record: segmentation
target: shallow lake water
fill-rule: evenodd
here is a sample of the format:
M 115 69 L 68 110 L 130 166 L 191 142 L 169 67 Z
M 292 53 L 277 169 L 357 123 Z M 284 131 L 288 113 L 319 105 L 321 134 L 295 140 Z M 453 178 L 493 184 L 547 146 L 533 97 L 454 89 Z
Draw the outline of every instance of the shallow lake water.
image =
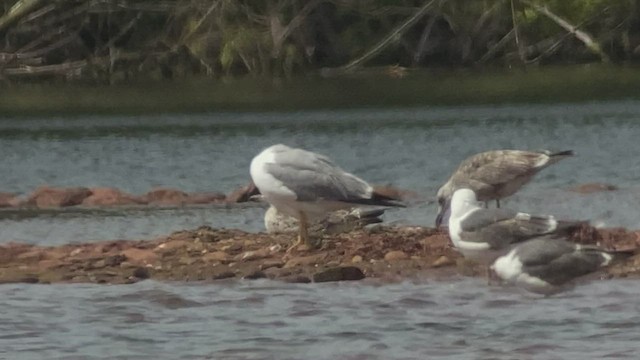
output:
M 637 335 L 640 330 L 639 287 L 627 280 L 597 281 L 556 297 L 539 298 L 523 294 L 511 288 L 489 287 L 480 279 L 459 278 L 446 282 L 406 282 L 398 284 L 380 284 L 373 282 L 293 285 L 263 280 L 255 281 L 188 284 L 157 283 L 152 281 L 120 286 L 72 285 L 1 285 L 0 310 L 3 320 L 0 324 L 0 358 L 13 359 L 352 359 L 637 359 Z
M 128 286 L 64 285 L 0 285 L 0 358 L 46 359 L 202 359 L 421 359 L 428 358 L 473 359 L 529 359 L 636 358 L 640 286 L 630 281 L 595 281 L 556 297 L 538 299 L 510 288 L 489 287 L 480 279 L 461 278 L 445 282 L 414 281 L 397 284 L 362 283 L 295 285 L 265 281 L 179 284 L 148 281 Z M 419 193 L 422 197 L 405 209 L 387 211 L 386 222 L 431 226 L 435 217 L 434 193 L 463 158 L 481 151 L 500 148 L 574 150 L 578 155 L 542 171 L 533 182 L 502 203 L 505 207 L 575 219 L 588 219 L 598 226 L 640 227 L 637 205 L 640 198 L 640 102 L 622 101 L 576 104 L 402 108 L 394 109 L 253 113 L 119 117 L 0 119 L 0 190 L 27 194 L 39 185 L 66 186 L 110 186 L 141 194 L 156 186 L 174 187 L 187 191 L 230 191 L 249 182 L 249 160 L 264 147 L 280 142 L 324 153 L 343 167 L 375 184 L 389 184 Z M 178 230 L 204 225 L 262 231 L 263 204 L 245 204 L 236 206 L 203 206 L 179 208 L 71 209 L 56 211 L 0 211 L 0 243 L 18 241 L 50 245 L 93 240 L 150 238 Z M 619 186 L 619 191 L 585 194 L 568 191 L 571 186 L 598 181 Z

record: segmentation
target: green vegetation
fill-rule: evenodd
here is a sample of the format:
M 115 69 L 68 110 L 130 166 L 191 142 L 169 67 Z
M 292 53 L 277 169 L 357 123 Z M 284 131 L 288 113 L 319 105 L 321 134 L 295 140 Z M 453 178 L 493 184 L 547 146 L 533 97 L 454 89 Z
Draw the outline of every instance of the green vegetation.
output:
M 94 84 L 114 84 L 164 79 L 221 78 L 243 76 L 273 78 L 286 78 L 298 74 L 320 73 L 325 76 L 354 72 L 365 67 L 376 69 L 382 74 L 400 77 L 413 68 L 460 68 L 529 66 L 533 64 L 568 64 L 599 62 L 625 64 L 640 60 L 640 0 L 286 0 L 3 0 L 0 11 L 0 77 L 6 83 L 78 82 Z
M 411 71 L 403 78 L 394 78 L 378 73 L 358 73 L 339 77 L 325 78 L 318 76 L 296 77 L 285 81 L 263 78 L 254 79 L 247 77 L 214 82 L 205 79 L 194 81 L 158 81 L 150 83 L 120 84 L 105 87 L 81 84 L 64 84 L 53 86 L 26 84 L 14 86 L 0 96 L 0 114 L 6 116 L 110 114 L 139 114 L 177 112 L 298 110 L 367 107 L 497 104 L 510 103 L 571 102 L 640 98 L 640 71 L 631 68 L 595 65 L 584 65 L 569 67 L 547 67 L 528 70 L 499 71 Z

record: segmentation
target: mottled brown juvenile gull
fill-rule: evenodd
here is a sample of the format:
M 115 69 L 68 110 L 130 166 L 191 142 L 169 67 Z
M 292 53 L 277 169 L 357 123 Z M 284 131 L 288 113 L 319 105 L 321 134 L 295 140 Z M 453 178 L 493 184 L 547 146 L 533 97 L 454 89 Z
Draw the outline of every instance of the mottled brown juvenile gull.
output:
M 265 200 L 278 209 L 278 211 L 298 219 L 299 223 L 299 230 L 298 241 L 294 247 L 302 243 L 309 245 L 307 228 L 310 221 L 314 221 L 322 218 L 329 212 L 336 210 L 368 205 L 379 206 L 403 206 L 389 197 L 376 193 L 371 185 L 356 176 L 345 171 L 336 165 L 328 158 L 322 155 L 301 149 L 292 148 L 281 144 L 277 144 L 267 148 L 260 153 L 252 160 L 250 168 L 251 177 Z
M 506 209 L 488 209 L 481 206 L 472 190 L 468 189 L 457 189 L 453 195 L 451 203 L 451 214 L 449 220 L 449 233 L 453 244 L 464 256 L 488 266 L 498 257 L 507 253 L 514 246 L 529 239 L 545 235 L 567 235 L 587 222 L 573 221 L 560 221 L 549 215 L 533 215 Z
M 382 222 L 383 221 L 380 217 L 384 214 L 385 209 L 372 209 L 368 210 L 359 208 L 348 210 L 339 210 L 329 213 L 322 219 L 311 224 L 308 229 L 310 233 L 328 234 L 329 235 L 350 232 L 354 230 L 361 229 L 368 225 Z M 270 206 L 265 213 L 264 219 L 265 227 L 268 233 L 277 234 L 290 233 L 294 233 L 298 231 L 299 222 L 296 218 L 288 216 L 278 211 L 274 206 Z
M 603 250 L 597 247 L 575 244 L 562 239 L 547 237 L 543 237 L 524 242 L 513 249 L 507 254 L 497 259 L 491 266 L 491 270 L 502 280 L 532 292 L 548 295 L 561 291 L 569 287 L 575 279 L 593 272 L 603 267 L 610 265 L 613 261 L 624 259 L 633 254 L 629 251 L 616 252 Z
M 441 225 L 444 213 L 447 209 L 453 193 L 460 188 L 469 188 L 475 192 L 479 201 L 487 202 L 495 199 L 498 207 L 500 207 L 499 199 L 507 197 L 513 194 L 532 179 L 539 171 L 567 157 L 574 155 L 574 152 L 570 150 L 553 153 L 549 151 L 496 150 L 495 150 L 476 154 L 464 160 L 454 172 L 448 180 L 437 192 L 437 198 L 439 207 L 436 222 L 436 227 Z

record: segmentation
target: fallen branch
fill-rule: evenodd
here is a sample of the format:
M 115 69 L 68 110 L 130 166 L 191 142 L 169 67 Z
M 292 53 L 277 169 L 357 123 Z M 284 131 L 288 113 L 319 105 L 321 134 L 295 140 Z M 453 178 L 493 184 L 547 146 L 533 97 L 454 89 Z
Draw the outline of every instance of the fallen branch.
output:
M 437 0 L 430 0 L 424 5 L 413 15 L 403 23 L 393 30 L 384 38 L 363 55 L 347 64 L 339 68 L 340 71 L 347 72 L 352 70 L 360 66 L 365 62 L 376 56 L 390 44 L 397 39 L 414 24 L 423 17 L 436 1 Z
M 7 28 L 20 20 L 45 3 L 43 0 L 20 0 L 11 7 L 7 13 L 0 17 L 0 33 L 6 30 Z
M 592 39 L 592 38 L 589 34 L 568 22 L 567 20 L 551 12 L 546 6 L 542 6 L 535 4 L 528 0 L 519 0 L 523 3 L 528 5 L 538 12 L 546 16 L 560 26 L 573 35 L 579 40 L 584 43 L 587 48 L 594 53 L 600 56 L 602 62 L 607 63 L 611 62 L 608 55 L 603 51 L 598 43 Z

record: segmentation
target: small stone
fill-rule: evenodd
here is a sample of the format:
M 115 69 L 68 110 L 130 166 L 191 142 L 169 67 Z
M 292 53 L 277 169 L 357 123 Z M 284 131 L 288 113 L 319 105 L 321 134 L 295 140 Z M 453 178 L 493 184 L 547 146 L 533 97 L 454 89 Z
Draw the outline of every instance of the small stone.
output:
M 352 258 L 351 262 L 354 263 L 361 263 L 363 260 L 362 256 L 358 255 L 356 255 Z
M 451 265 L 454 263 L 450 258 L 444 255 L 442 256 L 441 256 L 432 263 L 432 267 L 436 268 L 439 267 Z
M 228 254 L 222 251 L 214 251 L 216 252 L 207 253 L 202 256 L 202 260 L 206 262 L 223 262 L 230 261 L 232 257 Z
M 247 261 L 249 261 L 261 259 L 267 257 L 271 255 L 271 251 L 267 248 L 262 248 L 264 249 L 253 250 L 255 251 L 249 251 L 245 252 L 239 256 L 238 260 Z
M 223 246 L 221 249 L 223 251 L 230 253 L 240 253 L 238 252 L 242 251 L 243 245 L 239 243 L 231 243 L 233 244 Z
M 342 267 L 336 267 L 321 271 L 313 275 L 313 282 L 319 282 L 344 281 L 360 280 L 365 278 L 364 274 L 360 268 L 352 266 L 346 266 Z
M 133 271 L 132 276 L 138 279 L 147 279 L 150 277 L 150 273 L 148 269 L 143 267 L 138 267 Z
M 75 256 L 81 253 L 82 251 L 82 249 L 81 248 L 77 248 L 70 252 L 69 256 Z
M 119 254 L 121 255 L 116 255 L 110 256 L 104 259 L 104 262 L 105 266 L 110 266 L 110 267 L 114 266 L 118 266 L 127 259 L 126 256 Z
M 274 259 L 270 259 L 272 260 L 266 260 L 259 266 L 260 270 L 265 270 L 271 268 L 280 268 L 284 266 L 284 263 L 280 260 Z
M 397 250 L 396 250 L 385 253 L 384 260 L 390 262 L 409 259 L 408 258 L 408 256 L 405 252 Z

